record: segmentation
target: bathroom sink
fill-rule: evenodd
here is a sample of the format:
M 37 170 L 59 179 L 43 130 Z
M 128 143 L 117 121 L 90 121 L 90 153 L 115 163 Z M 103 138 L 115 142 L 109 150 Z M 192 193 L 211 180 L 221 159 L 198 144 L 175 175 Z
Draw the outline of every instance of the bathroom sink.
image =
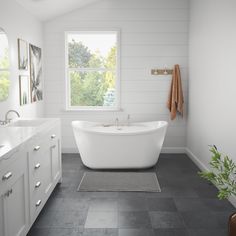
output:
M 8 126 L 15 127 L 36 127 L 41 125 L 45 123 L 47 121 L 43 120 L 18 120 L 14 122 L 9 124 Z

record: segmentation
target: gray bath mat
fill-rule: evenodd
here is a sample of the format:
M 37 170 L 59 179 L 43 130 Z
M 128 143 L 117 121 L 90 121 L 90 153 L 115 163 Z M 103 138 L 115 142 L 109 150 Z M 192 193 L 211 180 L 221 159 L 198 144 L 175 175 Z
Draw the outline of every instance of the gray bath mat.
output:
M 115 191 L 136 191 L 141 192 L 139 191 L 148 192 L 161 192 L 157 177 L 155 173 L 147 172 L 85 172 L 83 177 L 77 190 L 78 191 L 104 191 L 108 192 Z

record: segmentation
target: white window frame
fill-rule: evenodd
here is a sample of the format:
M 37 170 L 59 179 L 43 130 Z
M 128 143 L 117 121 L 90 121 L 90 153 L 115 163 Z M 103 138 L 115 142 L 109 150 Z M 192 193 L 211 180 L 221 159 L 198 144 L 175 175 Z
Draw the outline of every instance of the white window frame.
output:
M 116 29 L 98 30 L 100 29 L 90 30 L 86 30 L 82 30 L 70 31 L 66 31 L 65 34 L 65 73 L 66 101 L 65 105 L 66 107 L 66 111 L 117 111 L 121 110 L 120 105 L 120 51 L 120 30 Z M 80 33 L 96 33 L 100 34 L 104 33 L 115 33 L 116 35 L 117 43 L 116 68 L 115 72 L 116 76 L 115 87 L 115 99 L 116 103 L 115 106 L 110 107 L 102 106 L 71 106 L 71 96 L 70 81 L 69 72 L 72 71 L 109 71 L 108 69 L 102 68 L 69 68 L 68 59 L 68 35 L 71 34 L 77 34 Z

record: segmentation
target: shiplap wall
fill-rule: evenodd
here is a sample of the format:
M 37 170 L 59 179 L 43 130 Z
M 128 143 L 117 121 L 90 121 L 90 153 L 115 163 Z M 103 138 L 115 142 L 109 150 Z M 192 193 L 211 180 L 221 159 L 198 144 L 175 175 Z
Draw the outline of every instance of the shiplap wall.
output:
M 185 99 L 187 101 L 188 63 L 188 0 L 103 0 L 81 9 L 78 9 L 70 13 L 45 23 L 44 27 L 45 85 L 45 112 L 47 117 L 60 117 L 62 120 L 62 147 L 64 152 L 74 152 L 76 148 L 71 126 L 71 121 L 76 120 L 103 121 L 113 121 L 117 117 L 124 121 L 129 113 L 132 121 L 165 120 L 170 123 L 164 145 L 166 151 L 173 152 L 181 151 L 186 144 L 186 119 L 179 118 L 172 122 L 170 121 L 166 104 L 171 80 L 171 76 L 151 76 L 150 72 L 152 68 L 162 68 L 166 65 L 171 68 L 174 64 L 179 64 L 181 69 Z M 74 112 L 65 110 L 65 59 L 64 32 L 69 31 L 99 29 L 104 30 L 118 28 L 121 33 L 121 105 L 122 111 L 116 112 L 98 112 L 92 111 L 88 112 L 82 111 Z

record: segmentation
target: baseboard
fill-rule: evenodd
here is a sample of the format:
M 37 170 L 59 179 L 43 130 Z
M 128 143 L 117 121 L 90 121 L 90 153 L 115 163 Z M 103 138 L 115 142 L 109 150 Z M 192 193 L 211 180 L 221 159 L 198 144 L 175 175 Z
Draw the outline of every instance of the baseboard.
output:
M 201 171 L 209 171 L 208 167 L 203 163 L 198 159 L 200 158 L 197 158 L 197 156 L 193 154 L 193 153 L 189 148 L 185 148 L 186 153 L 191 160 L 196 164 Z
M 201 171 L 209 171 L 209 168 L 197 158 L 197 156 L 193 154 L 193 152 L 188 148 L 186 148 L 186 153 L 191 160 L 196 164 Z M 236 197 L 234 196 L 229 197 L 228 199 L 233 206 L 236 207 Z

